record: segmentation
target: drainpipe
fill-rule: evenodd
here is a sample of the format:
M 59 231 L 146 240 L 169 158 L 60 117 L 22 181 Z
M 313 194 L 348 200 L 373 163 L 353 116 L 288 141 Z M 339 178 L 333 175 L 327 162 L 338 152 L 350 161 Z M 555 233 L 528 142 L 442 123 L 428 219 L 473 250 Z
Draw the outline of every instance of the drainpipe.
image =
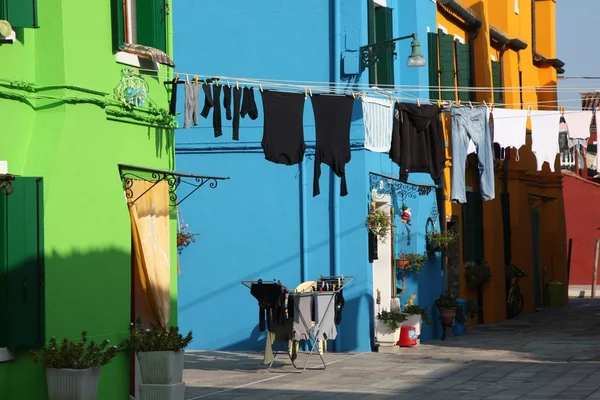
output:
M 341 275 L 341 257 L 340 234 L 340 186 L 332 169 L 331 168 L 330 174 L 332 185 L 331 192 L 332 232 L 331 238 L 333 250 L 333 271 L 332 275 L 337 276 Z M 334 87 L 340 82 L 341 60 L 341 0 L 331 0 L 333 5 L 331 18 L 331 31 L 332 39 L 331 60 L 330 81 Z M 334 342 L 334 351 L 341 349 L 342 337 L 342 333 L 343 329 L 340 329 Z
M 300 208 L 301 236 L 300 240 L 301 250 L 300 264 L 301 264 L 300 279 L 301 283 L 307 281 L 308 271 L 308 233 L 307 214 L 308 216 L 307 207 L 307 183 L 305 167 L 305 162 L 304 160 L 299 164 L 300 186 Z
M 479 34 L 481 26 L 481 22 L 478 22 L 469 38 L 469 47 L 470 69 L 470 87 L 476 87 L 476 75 L 475 54 L 475 48 L 474 50 L 475 41 Z M 472 101 L 476 101 L 476 93 L 472 91 L 469 96 Z

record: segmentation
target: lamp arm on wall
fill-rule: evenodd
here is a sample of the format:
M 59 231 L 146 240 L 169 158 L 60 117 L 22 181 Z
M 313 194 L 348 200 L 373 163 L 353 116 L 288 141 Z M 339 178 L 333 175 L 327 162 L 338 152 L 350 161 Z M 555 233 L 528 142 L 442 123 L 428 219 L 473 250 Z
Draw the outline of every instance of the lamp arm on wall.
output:
M 381 55 L 386 52 L 393 52 L 395 49 L 395 42 L 407 39 L 413 39 L 411 43 L 412 48 L 412 52 L 409 58 L 409 66 L 421 66 L 425 65 L 423 56 L 420 52 L 420 44 L 418 40 L 418 33 L 413 33 L 413 34 L 371 44 L 360 47 L 360 54 L 361 72 L 367 68 L 373 66 L 378 62 Z M 416 63 L 411 63 L 410 61 L 416 59 L 420 61 Z

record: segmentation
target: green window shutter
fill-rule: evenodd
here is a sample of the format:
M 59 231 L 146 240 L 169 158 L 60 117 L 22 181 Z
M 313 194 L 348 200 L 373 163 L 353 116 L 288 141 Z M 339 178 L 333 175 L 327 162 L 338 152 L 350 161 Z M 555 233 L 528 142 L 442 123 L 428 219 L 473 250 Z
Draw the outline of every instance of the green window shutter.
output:
M 0 0 L 0 20 L 7 20 L 7 5 L 6 0 Z
M 368 27 L 368 44 L 372 44 L 375 43 L 375 6 L 373 0 L 367 0 Z M 377 79 L 376 69 L 373 67 L 369 67 L 369 84 L 375 85 L 377 82 L 376 77 Z
M 7 221 L 7 200 L 8 196 L 0 193 L 0 347 L 6 347 L 8 344 L 8 291 L 7 272 L 8 268 L 7 264 L 8 260 L 7 247 L 8 228 Z
M 376 42 L 380 42 L 393 39 L 393 9 L 386 7 L 377 7 L 375 10 L 375 30 Z M 394 85 L 394 51 L 392 47 L 389 47 L 389 50 L 382 52 L 377 63 L 376 62 L 377 85 Z
M 456 57 L 457 71 L 457 81 L 459 87 L 470 87 L 470 67 L 469 44 L 463 44 L 457 40 L 455 42 Z M 471 100 L 469 90 L 458 91 L 459 99 L 462 101 L 467 102 Z
M 464 262 L 475 261 L 480 261 L 484 259 L 484 249 L 483 214 L 481 194 L 478 192 L 467 192 L 467 203 L 463 204 L 463 258 Z
M 136 0 L 137 43 L 146 46 L 152 47 L 166 52 L 166 0 Z
M 434 100 L 438 100 L 440 98 L 439 93 L 439 73 L 438 50 L 438 35 L 433 32 L 428 32 L 428 58 L 429 80 L 429 84 L 432 88 L 430 91 L 430 99 Z
M 112 16 L 112 24 L 113 46 L 113 50 L 117 51 L 120 46 L 125 42 L 125 30 L 124 15 L 125 0 L 112 0 L 111 4 L 112 8 L 111 12 Z
M 454 91 L 450 90 L 455 86 L 454 39 L 452 35 L 443 34 L 443 31 L 439 31 L 439 36 L 440 48 L 439 52 L 440 58 L 440 82 L 442 87 L 442 99 L 452 101 L 456 100 Z
M 501 89 L 500 70 L 500 63 L 497 61 L 492 61 L 492 78 L 494 90 L 494 104 L 503 104 L 503 93 L 499 91 L 498 92 L 495 90 Z
M 17 178 L 14 182 L 14 190 L 12 194 L 4 197 L 6 230 L 7 234 L 4 238 L 5 272 L 3 281 L 6 287 L 6 306 L 5 321 L 6 333 L 5 340 L 8 347 L 19 348 L 40 346 L 45 342 L 44 297 L 43 201 L 43 190 L 41 178 Z
M 4 18 L 8 20 L 12 27 L 23 28 L 39 28 L 37 14 L 37 0 L 4 0 Z

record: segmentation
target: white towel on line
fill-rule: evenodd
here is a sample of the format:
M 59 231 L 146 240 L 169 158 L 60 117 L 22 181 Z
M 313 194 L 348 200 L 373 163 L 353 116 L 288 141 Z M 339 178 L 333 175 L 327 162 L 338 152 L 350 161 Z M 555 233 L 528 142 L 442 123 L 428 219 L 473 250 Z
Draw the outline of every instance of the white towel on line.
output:
M 582 111 L 578 112 L 572 112 L 564 113 L 564 117 L 567 125 L 568 131 L 568 137 L 572 139 L 588 139 L 590 136 L 590 129 L 591 121 L 593 114 L 589 111 Z
M 544 162 L 548 162 L 551 171 L 555 172 L 555 167 L 556 156 L 559 152 L 559 147 L 558 140 L 559 134 L 560 114 L 556 111 L 546 111 L 534 110 L 530 112 L 532 135 L 532 151 L 536 158 L 538 171 L 542 170 Z
M 525 145 L 526 141 L 527 110 L 514 109 L 494 108 L 493 112 L 494 128 L 494 142 L 499 144 L 503 148 L 513 147 L 518 150 L 521 146 Z
M 394 112 L 394 105 L 391 101 L 370 97 L 363 97 L 362 104 L 365 132 L 365 140 L 364 145 L 366 149 L 375 152 L 389 152 L 391 146 Z

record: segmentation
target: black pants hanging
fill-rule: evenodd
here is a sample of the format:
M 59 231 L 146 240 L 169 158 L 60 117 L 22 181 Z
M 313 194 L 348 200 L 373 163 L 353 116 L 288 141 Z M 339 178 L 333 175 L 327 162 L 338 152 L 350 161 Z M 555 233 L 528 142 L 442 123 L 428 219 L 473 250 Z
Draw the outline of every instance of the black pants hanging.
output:
M 326 163 L 341 180 L 340 195 L 344 196 L 348 195 L 345 173 L 345 165 L 351 160 L 350 143 L 350 129 L 354 98 L 350 96 L 326 95 L 319 94 L 311 96 L 316 128 L 316 144 L 313 189 L 313 196 L 320 194 L 319 181 L 321 173 L 321 163 Z

